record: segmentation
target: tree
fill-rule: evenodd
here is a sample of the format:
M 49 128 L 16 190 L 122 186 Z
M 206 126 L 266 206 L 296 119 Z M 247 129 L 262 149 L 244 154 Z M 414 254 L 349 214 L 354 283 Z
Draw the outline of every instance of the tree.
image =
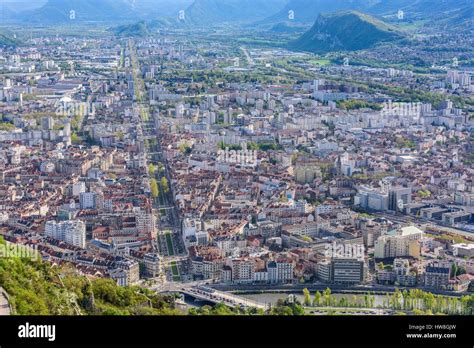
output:
M 164 167 L 163 163 L 159 162 L 157 165 L 158 167 L 158 171 L 159 173 L 163 173 L 165 171 L 165 167 Z
M 180 144 L 179 149 L 183 154 L 190 154 L 192 150 L 189 146 L 189 145 L 185 143 L 181 143 L 183 144 Z
M 472 295 L 465 301 L 466 309 L 466 314 L 473 315 L 474 309 L 474 295 Z
M 214 307 L 212 311 L 211 311 L 213 315 L 220 315 L 218 316 L 227 315 L 234 315 L 235 313 L 228 307 L 223 303 L 219 303 Z
M 330 306 L 331 304 L 331 292 L 330 288 L 326 288 L 326 290 L 324 292 L 324 297 L 326 306 Z
M 352 298 L 352 305 L 353 307 L 357 307 L 359 303 L 358 301 L 358 297 L 355 295 L 353 295 Z
M 271 314 L 273 315 L 284 316 L 291 316 L 293 315 L 293 311 L 291 307 L 287 306 L 279 306 L 272 308 Z
M 424 297 L 424 305 L 425 309 L 429 309 L 429 310 L 433 309 L 434 301 L 434 295 L 431 293 L 426 293 Z
M 150 176 L 154 176 L 155 170 L 156 172 L 156 168 L 151 162 L 148 167 L 148 172 Z
M 303 289 L 304 299 L 304 305 L 306 306 L 310 306 L 311 304 L 311 296 L 309 290 L 306 288 Z
M 151 194 L 153 198 L 157 198 L 159 194 L 159 190 L 158 185 L 156 179 L 152 178 L 154 179 L 151 179 L 150 187 L 151 189 Z
M 374 308 L 375 304 L 375 293 L 372 293 L 372 294 L 369 299 L 370 305 L 369 307 L 372 308 Z
M 123 140 L 124 136 L 124 135 L 123 131 L 120 130 L 116 132 L 116 135 L 119 140 Z
M 71 142 L 74 144 L 79 144 L 81 142 L 81 138 L 75 133 L 72 133 L 71 138 Z
M 348 307 L 348 302 L 346 298 L 345 297 L 341 297 L 338 304 L 339 307 Z
M 168 193 L 169 191 L 169 185 L 168 181 L 166 177 L 162 177 L 160 183 L 162 188 L 164 192 L 164 193 Z
M 295 315 L 304 315 L 304 309 L 300 304 L 296 303 L 291 306 L 291 308 L 294 316 Z
M 120 287 L 114 280 L 101 278 L 90 280 L 83 276 L 73 267 L 69 265 L 63 265 L 52 267 L 49 263 L 41 261 L 33 261 L 27 258 L 13 257 L 0 259 L 0 282 L 10 297 L 13 314 L 24 315 L 80 315 L 84 314 L 103 315 L 161 315 L 180 314 L 180 312 L 174 309 L 174 299 L 157 294 L 147 289 L 135 286 L 127 287 Z
M 188 310 L 188 314 L 192 316 L 196 316 L 199 315 L 198 309 L 194 307 L 192 307 Z
M 455 263 L 454 262 L 451 268 L 451 271 L 452 277 L 455 277 L 466 273 L 466 270 L 464 268 L 460 267 Z
M 392 309 L 397 310 L 397 309 L 401 309 L 401 302 L 402 294 L 398 288 L 396 288 L 392 296 L 391 301 Z
M 318 291 L 316 291 L 313 301 L 313 306 L 320 306 L 321 304 L 321 293 Z

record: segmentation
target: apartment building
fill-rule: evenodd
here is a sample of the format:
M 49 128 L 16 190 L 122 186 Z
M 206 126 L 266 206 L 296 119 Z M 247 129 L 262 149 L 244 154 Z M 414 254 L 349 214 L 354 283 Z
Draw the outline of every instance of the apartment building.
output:
M 374 255 L 376 259 L 392 258 L 399 257 L 407 257 L 420 258 L 421 247 L 419 242 L 424 233 L 414 226 L 408 226 L 395 231 L 389 232 L 389 234 L 379 237 L 375 243 L 375 251 Z
M 69 221 L 60 222 L 52 221 L 47 221 L 45 225 L 45 236 L 58 240 L 60 240 L 72 245 L 82 248 L 86 248 L 86 226 L 84 222 L 80 220 L 73 220 Z

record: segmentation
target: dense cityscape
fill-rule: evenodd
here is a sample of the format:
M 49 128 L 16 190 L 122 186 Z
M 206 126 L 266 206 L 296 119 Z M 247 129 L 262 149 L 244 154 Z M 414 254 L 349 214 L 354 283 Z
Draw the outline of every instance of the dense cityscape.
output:
M 398 41 L 383 41 L 362 48 L 313 51 L 278 43 L 303 37 L 319 15 L 315 14 L 310 25 L 263 30 L 218 23 L 213 27 L 183 25 L 195 4 L 173 13 L 173 25 L 127 22 L 122 25 L 81 22 L 74 9 L 67 10 L 67 20 L 55 26 L 12 27 L 14 38 L 0 46 L 0 308 L 1 314 L 190 314 L 361 315 L 472 314 L 474 303 L 474 43 L 472 21 L 445 29 L 420 24 L 424 21 L 398 9 L 382 19 L 409 34 Z M 131 300 L 126 306 L 110 299 L 110 291 Z M 29 274 L 46 280 L 28 283 Z M 299 14 L 288 12 L 289 22 Z M 47 298 L 57 296 L 58 305 Z

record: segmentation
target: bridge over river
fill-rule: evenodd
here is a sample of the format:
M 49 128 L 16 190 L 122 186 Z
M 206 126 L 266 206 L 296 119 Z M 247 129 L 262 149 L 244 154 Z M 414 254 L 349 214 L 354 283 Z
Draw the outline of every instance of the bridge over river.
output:
M 268 305 L 249 299 L 238 296 L 234 294 L 217 290 L 201 285 L 183 284 L 169 283 L 166 288 L 166 292 L 178 292 L 191 297 L 201 300 L 217 304 L 222 303 L 230 307 L 242 307 L 247 308 L 251 307 L 265 310 L 268 309 Z

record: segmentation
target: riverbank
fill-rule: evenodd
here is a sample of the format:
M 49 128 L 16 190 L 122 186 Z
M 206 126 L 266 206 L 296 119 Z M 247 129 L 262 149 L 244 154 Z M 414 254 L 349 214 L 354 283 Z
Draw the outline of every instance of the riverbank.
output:
M 387 292 L 392 293 L 398 290 L 402 291 L 406 290 L 419 289 L 436 295 L 440 295 L 452 297 L 460 297 L 473 294 L 468 292 L 455 292 L 443 290 L 438 290 L 421 287 L 412 288 L 408 287 L 404 287 L 374 286 L 340 286 L 332 284 L 306 284 L 276 285 L 232 285 L 212 284 L 211 287 L 217 290 L 229 292 L 236 294 L 246 294 L 277 293 L 295 293 L 302 292 L 305 288 L 313 293 L 316 291 L 323 291 L 327 288 L 330 288 L 332 292 L 351 294 L 362 294 L 369 293 L 379 295 L 385 295 Z

